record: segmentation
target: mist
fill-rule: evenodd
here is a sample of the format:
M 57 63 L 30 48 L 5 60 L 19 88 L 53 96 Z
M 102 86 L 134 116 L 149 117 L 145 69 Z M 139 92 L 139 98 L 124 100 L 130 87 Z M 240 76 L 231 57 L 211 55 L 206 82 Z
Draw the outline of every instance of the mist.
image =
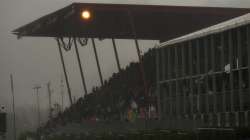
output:
M 25 130 L 31 130 L 37 126 L 36 121 L 37 116 L 36 107 L 36 97 L 33 88 L 36 85 L 43 86 L 39 92 L 42 112 L 42 119 L 44 123 L 48 117 L 48 95 L 46 85 L 50 80 L 53 92 L 52 97 L 53 103 L 61 103 L 61 93 L 64 92 L 65 106 L 67 106 L 69 102 L 68 101 L 65 83 L 63 88 L 60 87 L 61 81 L 64 78 L 62 70 L 56 41 L 52 38 L 29 38 L 25 37 L 20 40 L 17 40 L 16 36 L 11 34 L 11 31 L 38 18 L 68 5 L 74 2 L 87 2 L 133 4 L 173 5 L 202 6 L 207 6 L 212 7 L 216 6 L 223 7 L 235 7 L 250 8 L 250 0 L 163 0 L 126 0 L 76 0 L 78 1 L 60 0 L 1 0 L 0 3 L 0 85 L 0 105 L 5 105 L 9 114 L 8 122 L 9 126 L 8 129 L 12 131 L 11 99 L 10 78 L 10 74 L 14 75 L 15 98 L 16 104 L 18 132 Z M 100 84 L 92 46 L 88 45 L 79 49 L 87 85 L 89 93 L 90 93 L 93 86 L 99 86 Z M 100 59 L 101 67 L 104 79 L 108 79 L 113 73 L 118 71 L 116 65 L 110 39 L 102 41 L 97 41 L 97 49 Z M 83 88 L 81 83 L 80 74 L 77 63 L 74 48 L 70 51 L 64 53 L 67 70 L 69 74 L 70 85 L 72 89 L 73 96 L 77 99 L 83 96 Z M 118 40 L 118 51 L 122 67 L 124 68 L 131 62 L 135 62 L 138 60 L 135 47 L 133 41 L 123 40 Z M 159 42 L 153 41 L 139 41 L 143 53 Z M 9 137 L 13 134 L 9 131 Z

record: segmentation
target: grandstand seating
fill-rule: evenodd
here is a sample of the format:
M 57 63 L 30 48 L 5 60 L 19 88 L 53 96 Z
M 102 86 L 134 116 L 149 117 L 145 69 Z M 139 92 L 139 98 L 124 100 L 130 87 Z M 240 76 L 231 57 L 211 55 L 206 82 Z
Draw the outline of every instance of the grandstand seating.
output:
M 87 121 L 91 122 L 102 121 L 112 121 L 116 120 L 125 121 L 132 121 L 128 119 L 127 114 L 131 108 L 131 103 L 132 101 L 136 103 L 138 108 L 137 109 L 133 109 L 134 117 L 133 119 L 145 119 L 145 109 L 150 104 L 156 108 L 156 104 L 155 100 L 146 101 L 145 96 L 143 83 L 139 71 L 139 64 L 134 62 L 133 62 L 119 73 L 114 73 L 110 79 L 105 81 L 103 87 L 94 87 L 91 93 L 87 95 L 83 98 L 78 99 L 70 108 L 65 109 L 65 111 L 58 114 L 59 115 L 51 120 L 49 120 L 45 128 L 52 128 L 58 125 L 64 125 L 68 123 L 77 123 Z M 156 95 L 154 94 L 155 84 L 155 52 L 154 54 L 155 49 L 150 49 L 143 57 L 143 64 L 145 71 L 145 75 L 150 96 L 151 99 L 156 99 Z M 151 112 L 151 119 L 156 119 L 156 115 L 153 116 Z

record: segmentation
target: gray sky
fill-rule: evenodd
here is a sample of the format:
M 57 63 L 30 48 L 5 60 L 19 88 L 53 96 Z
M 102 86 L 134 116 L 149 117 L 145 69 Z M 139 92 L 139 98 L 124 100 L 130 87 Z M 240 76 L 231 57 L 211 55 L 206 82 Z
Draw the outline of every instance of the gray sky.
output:
M 54 92 L 53 97 L 53 102 L 59 102 L 59 96 L 60 91 L 59 82 L 63 75 L 62 74 L 60 61 L 55 40 L 51 38 L 24 38 L 18 41 L 15 36 L 11 34 L 11 31 L 16 28 L 28 23 L 44 15 L 68 5 L 72 3 L 72 0 L 0 0 L 0 105 L 5 104 L 9 109 L 10 101 L 10 84 L 9 75 L 13 72 L 16 92 L 16 105 L 20 107 L 32 109 L 34 114 L 35 101 L 35 97 L 32 88 L 36 83 L 42 85 L 41 94 L 41 101 L 43 109 L 47 107 L 47 90 L 45 85 L 48 81 L 52 81 L 52 87 Z M 250 8 L 250 0 L 126 0 L 79 0 L 76 2 L 89 2 L 112 3 L 130 3 L 168 5 L 181 5 L 204 6 L 239 7 Z M 84 48 L 80 48 L 80 52 L 89 91 L 94 86 L 99 85 L 99 82 L 96 64 L 94 60 L 93 51 L 91 45 Z M 105 79 L 111 76 L 113 72 L 117 72 L 113 51 L 109 39 L 101 42 L 97 42 L 100 58 L 102 70 Z M 73 96 L 80 97 L 83 90 L 81 83 L 74 50 L 65 53 L 65 57 L 70 78 L 70 83 L 72 88 Z M 136 61 L 137 59 L 134 45 L 132 41 L 124 41 L 119 40 L 119 45 L 118 49 L 122 66 L 124 67 L 132 61 Z M 156 42 L 148 42 L 144 41 L 139 43 L 146 46 L 142 51 L 146 51 L 149 47 L 153 47 Z M 65 98 L 67 98 L 66 93 L 65 89 Z

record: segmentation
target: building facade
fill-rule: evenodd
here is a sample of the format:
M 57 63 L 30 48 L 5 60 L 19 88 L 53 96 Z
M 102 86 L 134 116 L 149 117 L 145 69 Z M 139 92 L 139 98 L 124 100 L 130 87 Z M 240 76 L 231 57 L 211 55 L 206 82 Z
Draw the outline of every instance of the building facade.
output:
M 162 120 L 169 117 L 184 119 L 198 120 L 203 122 L 208 127 L 239 127 L 250 126 L 250 81 L 249 83 L 250 75 L 250 15 L 248 14 L 243 16 L 188 35 L 172 40 L 163 43 L 158 46 L 157 53 L 156 67 L 157 71 L 158 107 L 160 114 Z

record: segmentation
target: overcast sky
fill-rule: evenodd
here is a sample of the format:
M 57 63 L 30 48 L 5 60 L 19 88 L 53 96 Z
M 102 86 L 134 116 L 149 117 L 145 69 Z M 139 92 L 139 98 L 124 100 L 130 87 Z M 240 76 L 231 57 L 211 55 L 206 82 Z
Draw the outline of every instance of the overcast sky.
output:
M 31 106 L 35 107 L 35 97 L 32 88 L 36 83 L 42 86 L 41 92 L 41 103 L 43 108 L 47 108 L 47 90 L 45 85 L 48 81 L 52 81 L 53 95 L 53 102 L 59 102 L 60 84 L 60 79 L 63 78 L 57 45 L 53 38 L 24 38 L 18 41 L 15 36 L 11 34 L 11 31 L 16 28 L 28 23 L 44 15 L 66 6 L 72 3 L 72 0 L 0 0 L 0 105 L 5 104 L 9 109 L 10 101 L 10 84 L 9 75 L 12 73 L 14 77 L 16 100 L 16 105 L 19 107 L 26 107 Z M 239 7 L 250 8 L 250 0 L 126 0 L 79 0 L 76 2 L 89 2 L 112 3 L 130 3 L 168 5 L 181 5 L 204 6 Z M 89 92 L 93 86 L 99 85 L 98 75 L 95 61 L 94 60 L 93 51 L 91 45 L 84 48 L 80 48 L 80 52 L 87 84 Z M 101 42 L 97 42 L 98 48 L 98 52 L 100 55 L 101 66 L 104 77 L 106 79 L 111 76 L 113 72 L 117 72 L 113 51 L 109 39 Z M 73 96 L 78 97 L 82 96 L 83 89 L 81 85 L 79 69 L 78 69 L 74 49 L 72 51 L 65 53 L 66 66 L 69 73 Z M 124 67 L 132 61 L 137 61 L 135 48 L 133 42 L 123 41 L 119 41 L 118 49 L 122 65 Z M 154 46 L 156 42 L 145 42 L 139 42 L 146 47 L 142 48 L 144 52 L 149 48 Z M 67 98 L 66 93 L 65 89 L 65 98 Z

